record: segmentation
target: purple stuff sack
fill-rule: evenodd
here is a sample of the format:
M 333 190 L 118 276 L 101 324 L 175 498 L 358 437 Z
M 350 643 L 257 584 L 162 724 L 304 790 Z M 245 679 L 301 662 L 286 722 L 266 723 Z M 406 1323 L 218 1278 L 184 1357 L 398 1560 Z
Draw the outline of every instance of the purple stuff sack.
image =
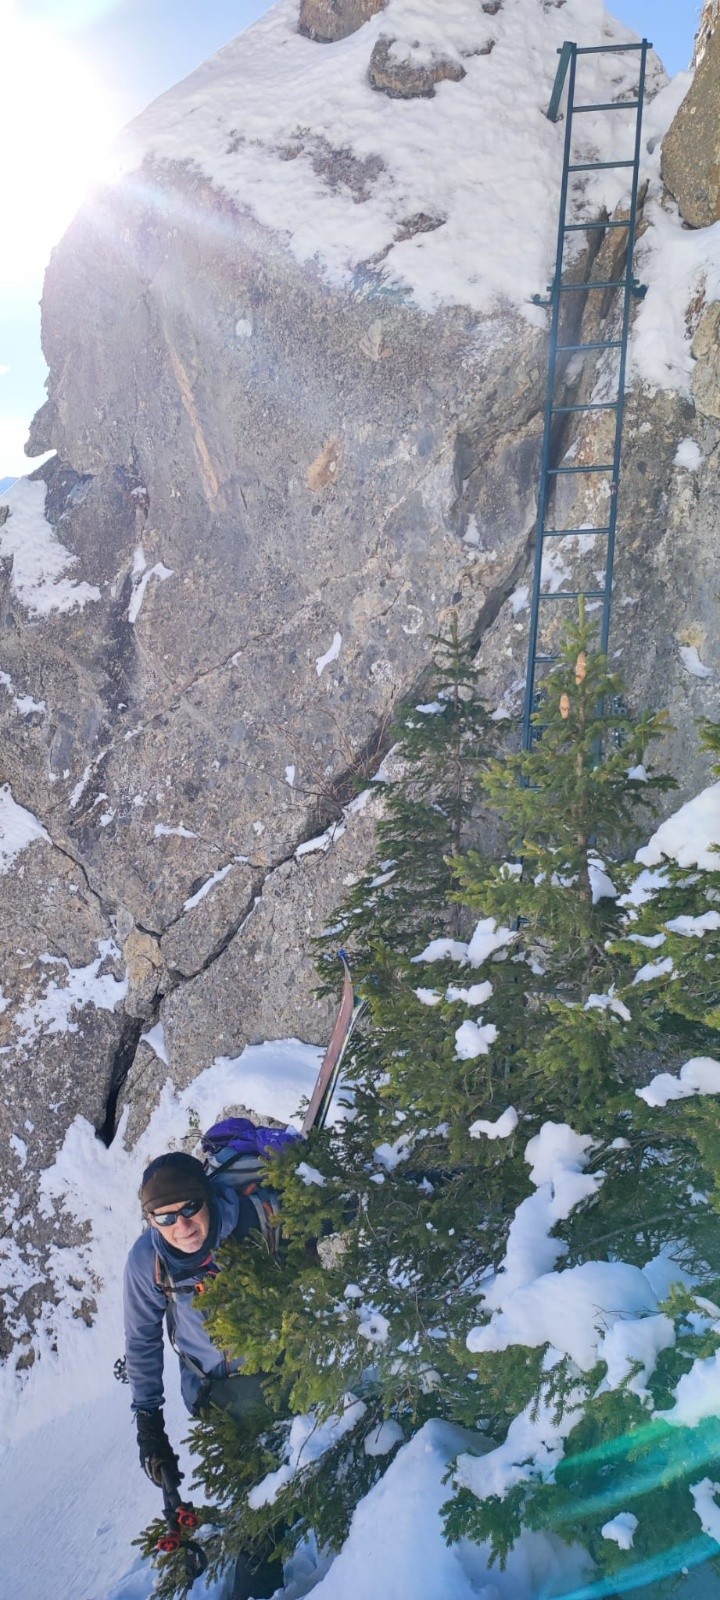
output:
M 236 1156 L 253 1156 L 258 1164 L 268 1157 L 280 1152 L 299 1139 L 300 1135 L 295 1130 L 257 1126 L 249 1118 L 229 1118 L 214 1125 L 203 1135 L 202 1146 L 208 1169 L 214 1170 Z
M 266 1168 L 268 1159 L 300 1140 L 300 1134 L 291 1129 L 259 1127 L 246 1118 L 228 1118 L 211 1127 L 202 1137 L 205 1171 L 212 1177 L 233 1188 L 252 1204 L 256 1215 L 254 1224 L 272 1255 L 278 1254 L 280 1231 L 277 1193 L 267 1183 Z

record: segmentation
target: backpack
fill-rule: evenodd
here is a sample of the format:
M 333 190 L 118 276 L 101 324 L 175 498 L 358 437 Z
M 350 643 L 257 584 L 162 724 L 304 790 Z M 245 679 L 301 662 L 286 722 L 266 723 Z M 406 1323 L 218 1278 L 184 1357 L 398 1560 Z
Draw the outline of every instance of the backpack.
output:
M 272 1255 L 278 1254 L 280 1233 L 277 1194 L 264 1180 L 264 1170 L 269 1159 L 300 1140 L 301 1135 L 293 1130 L 254 1125 L 248 1118 L 228 1118 L 210 1128 L 201 1139 L 206 1173 L 232 1188 L 251 1204 L 255 1213 L 254 1223 Z

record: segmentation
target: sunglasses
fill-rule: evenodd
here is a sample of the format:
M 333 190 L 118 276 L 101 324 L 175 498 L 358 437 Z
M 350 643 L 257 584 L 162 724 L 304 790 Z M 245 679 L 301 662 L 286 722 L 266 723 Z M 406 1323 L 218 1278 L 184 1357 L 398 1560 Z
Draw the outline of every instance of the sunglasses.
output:
M 205 1203 L 201 1198 L 187 1203 L 173 1211 L 150 1211 L 148 1214 L 152 1222 L 161 1227 L 173 1227 L 180 1217 L 189 1219 L 197 1215 Z

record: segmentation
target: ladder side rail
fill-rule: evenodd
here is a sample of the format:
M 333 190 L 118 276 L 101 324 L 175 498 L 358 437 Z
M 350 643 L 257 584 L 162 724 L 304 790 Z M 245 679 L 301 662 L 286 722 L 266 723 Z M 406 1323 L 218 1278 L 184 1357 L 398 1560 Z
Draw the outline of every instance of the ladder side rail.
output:
M 559 109 L 568 68 L 575 57 L 577 46 L 570 41 L 565 41 L 558 52 L 560 58 L 550 102 L 546 113 L 547 119 L 557 124 L 559 116 Z
M 549 470 L 551 449 L 560 317 L 562 299 L 559 286 L 562 280 L 569 181 L 576 61 L 576 46 L 567 42 L 565 73 L 569 72 L 568 93 L 555 271 L 552 289 L 552 304 L 548 362 L 548 372 L 540 476 L 540 487 L 535 532 L 535 552 L 528 653 L 528 660 L 522 732 L 522 748 L 529 751 L 532 741 L 532 720 L 535 691 L 535 660 L 537 648 L 543 552 L 543 537 L 550 484 Z
M 605 597 L 601 627 L 600 650 L 606 655 L 608 648 L 611 612 L 613 571 L 617 523 L 626 389 L 626 376 L 634 284 L 634 254 L 637 226 L 637 211 L 641 152 L 642 124 L 648 43 L 644 37 L 641 48 L 634 158 L 625 272 L 623 313 L 618 380 L 618 406 L 616 421 L 608 539 L 606 549 Z

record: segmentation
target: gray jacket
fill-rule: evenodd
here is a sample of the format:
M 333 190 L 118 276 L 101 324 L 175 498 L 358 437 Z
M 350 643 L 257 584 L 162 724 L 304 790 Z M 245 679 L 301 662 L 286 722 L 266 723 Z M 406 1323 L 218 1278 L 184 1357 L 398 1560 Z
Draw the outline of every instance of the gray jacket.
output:
M 182 1395 L 188 1410 L 192 1412 L 204 1383 L 198 1367 L 205 1376 L 224 1377 L 241 1364 L 227 1361 L 210 1340 L 193 1288 L 198 1279 L 197 1269 L 188 1277 L 178 1277 L 177 1256 L 171 1256 L 159 1231 L 149 1226 L 135 1242 L 128 1255 L 124 1278 L 124 1308 L 127 1374 L 131 1387 L 133 1410 L 152 1410 L 164 1404 L 163 1375 L 164 1334 L 163 1323 L 168 1307 L 168 1297 L 156 1278 L 156 1256 L 160 1256 L 179 1292 L 172 1302 L 173 1342 L 180 1358 Z M 240 1198 L 234 1190 L 214 1182 L 213 1192 L 220 1218 L 218 1243 L 223 1243 L 236 1228 L 240 1213 Z M 187 1365 L 182 1356 L 188 1357 L 194 1366 Z

